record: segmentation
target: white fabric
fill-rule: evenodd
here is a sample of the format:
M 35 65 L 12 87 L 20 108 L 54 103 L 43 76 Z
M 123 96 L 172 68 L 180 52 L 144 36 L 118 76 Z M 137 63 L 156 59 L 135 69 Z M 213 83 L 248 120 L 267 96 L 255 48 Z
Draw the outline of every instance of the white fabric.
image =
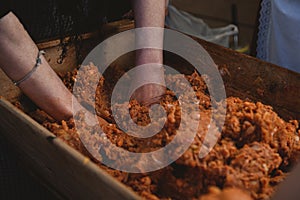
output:
M 257 57 L 259 58 L 287 68 L 296 72 L 300 72 L 300 0 L 263 0 L 262 5 L 258 38 L 257 53 Z
M 229 46 L 229 36 L 233 35 L 238 34 L 238 28 L 234 25 L 231 24 L 225 27 L 219 28 L 210 28 L 203 20 L 192 15 L 186 12 L 177 10 L 174 6 L 170 5 L 168 7 L 168 15 L 166 18 L 166 25 L 175 30 L 177 30 L 190 35 L 224 46 L 227 47 Z

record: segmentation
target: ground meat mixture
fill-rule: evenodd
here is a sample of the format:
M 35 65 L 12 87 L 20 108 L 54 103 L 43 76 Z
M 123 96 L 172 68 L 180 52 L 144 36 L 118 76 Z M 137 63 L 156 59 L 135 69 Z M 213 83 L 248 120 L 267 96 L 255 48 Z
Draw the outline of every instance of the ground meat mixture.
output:
M 101 164 L 102 159 L 113 159 L 119 157 L 108 151 L 100 151 L 99 161 L 93 158 L 89 152 L 95 150 L 92 148 L 87 150 L 83 145 L 76 132 L 73 118 L 67 121 L 56 122 L 40 110 L 31 113 L 31 116 L 41 123 L 48 129 L 68 144 L 93 160 L 103 169 L 146 199 L 189 199 L 212 200 L 224 200 L 231 199 L 248 200 L 253 199 L 257 200 L 270 198 L 278 185 L 286 176 L 296 162 L 300 151 L 299 134 L 299 126 L 297 121 L 286 122 L 277 115 L 270 106 L 266 106 L 259 102 L 255 103 L 232 97 L 227 98 L 227 110 L 225 124 L 220 131 L 217 127 L 217 120 L 211 122 L 211 103 L 206 84 L 196 72 L 186 77 L 192 86 L 198 99 L 199 112 L 191 112 L 189 115 L 191 119 L 198 119 L 199 127 L 193 142 L 181 157 L 169 166 L 154 172 L 132 174 L 111 169 Z M 107 145 L 108 140 L 118 146 L 133 152 L 150 152 L 160 148 L 171 142 L 176 135 L 176 131 L 179 126 L 184 126 L 186 134 L 190 134 L 189 124 L 181 124 L 181 111 L 179 102 L 172 91 L 168 91 L 160 104 L 166 109 L 167 119 L 162 130 L 154 136 L 144 139 L 138 139 L 127 134 L 118 128 L 111 114 L 110 103 L 111 89 L 114 85 L 114 77 L 106 77 L 99 79 L 96 67 L 91 64 L 84 68 L 83 75 L 77 84 L 85 83 L 98 85 L 95 100 L 92 88 L 86 87 L 83 95 L 79 91 L 78 99 L 88 109 L 95 104 L 97 114 L 105 119 L 100 123 L 105 134 L 89 134 L 102 132 L 98 127 L 87 127 L 81 138 L 92 147 L 99 145 Z M 150 122 L 149 109 L 132 100 L 129 104 L 116 104 L 119 110 L 126 105 L 134 122 L 143 126 Z M 61 76 L 62 80 L 71 91 L 77 75 L 76 70 Z M 202 145 L 208 145 L 213 139 L 217 136 L 217 143 L 206 157 L 200 158 L 199 152 Z M 217 134 L 212 136 L 208 135 L 208 140 L 204 140 L 208 126 L 215 128 Z M 138 168 L 143 169 L 143 157 L 136 161 Z M 166 77 L 176 82 L 176 75 Z M 118 161 L 115 163 L 122 165 L 124 160 Z M 106 85 L 105 80 L 111 80 Z M 124 120 L 120 114 L 121 121 Z M 115 72 L 121 74 L 124 72 Z M 184 96 L 184 100 L 188 101 Z
M 199 199 L 202 200 L 242 200 L 240 199 L 247 200 L 251 200 L 251 198 L 243 191 L 239 189 L 233 188 L 227 188 L 222 191 L 218 188 L 214 187 L 210 187 L 212 188 L 209 188 L 209 194 L 204 195 Z

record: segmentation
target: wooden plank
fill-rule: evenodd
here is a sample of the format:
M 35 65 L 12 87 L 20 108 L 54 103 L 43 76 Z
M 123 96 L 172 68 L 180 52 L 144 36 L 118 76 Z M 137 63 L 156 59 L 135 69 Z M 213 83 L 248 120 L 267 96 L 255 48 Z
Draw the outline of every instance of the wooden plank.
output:
M 28 116 L 17 109 L 1 97 L 0 102 L 0 128 L 1 132 L 8 141 L 13 144 L 16 150 L 21 156 L 24 162 L 28 163 L 31 172 L 35 174 L 54 190 L 64 198 L 71 199 L 139 199 L 139 197 L 133 192 L 113 178 L 81 154 L 70 147 Z
M 227 96 L 235 96 L 244 99 L 248 99 L 254 101 L 259 101 L 265 104 L 273 106 L 274 110 L 282 117 L 287 120 L 292 119 L 300 120 L 300 93 L 298 92 L 300 89 L 300 74 L 286 69 L 270 63 L 265 62 L 255 58 L 209 42 L 193 37 L 193 39 L 200 43 L 207 51 L 218 66 L 224 82 Z M 192 66 L 184 60 L 167 54 L 165 60 L 168 65 L 182 71 L 184 73 L 188 74 L 193 72 L 193 66 Z M 191 50 L 187 49 L 188 52 L 195 53 Z
M 37 45 L 38 48 L 41 49 L 47 49 L 49 48 L 58 46 L 60 44 L 61 40 L 56 38 L 56 39 L 47 40 L 42 42 L 39 42 Z M 95 31 L 97 32 L 86 33 L 81 35 L 82 40 L 85 40 L 98 37 L 100 33 L 98 32 L 100 31 Z M 68 40 L 72 37 L 69 36 L 67 37 L 65 37 L 64 40 Z
M 226 48 L 198 39 L 193 38 L 196 40 L 207 50 L 215 62 L 219 67 L 226 88 L 227 96 L 237 96 L 243 99 L 247 98 L 254 101 L 258 101 L 273 106 L 275 111 L 282 117 L 286 119 L 295 119 L 300 120 L 300 74 L 270 63 L 265 62 L 250 56 L 239 53 L 227 48 Z
M 122 20 L 110 23 L 103 25 L 102 30 L 102 31 L 104 38 L 106 38 L 114 34 L 118 33 L 134 28 L 134 20 L 124 19 Z
M 79 51 L 80 55 L 80 59 L 76 57 L 76 48 L 74 44 L 70 44 L 67 48 L 67 53 L 65 58 L 64 58 L 62 63 L 59 63 L 58 60 L 62 52 L 62 50 L 60 47 L 60 40 L 51 41 L 42 43 L 41 44 L 37 44 L 38 47 L 46 52 L 45 57 L 51 67 L 57 72 L 63 72 L 70 71 L 79 66 L 87 54 L 89 52 L 98 44 L 101 42 L 100 32 L 94 32 L 96 33 L 86 34 L 82 35 L 81 44 Z M 67 40 L 71 38 L 66 38 L 66 40 Z

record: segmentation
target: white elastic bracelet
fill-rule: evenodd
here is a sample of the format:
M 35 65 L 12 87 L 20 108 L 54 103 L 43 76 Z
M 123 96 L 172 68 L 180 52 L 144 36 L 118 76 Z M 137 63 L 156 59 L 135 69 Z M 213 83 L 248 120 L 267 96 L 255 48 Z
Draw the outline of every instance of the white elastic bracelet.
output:
M 13 81 L 13 83 L 16 87 L 17 86 L 21 83 L 26 80 L 35 72 L 38 67 L 38 66 L 42 64 L 42 61 L 40 57 L 46 53 L 42 50 L 40 51 L 39 51 L 37 56 L 35 65 L 34 66 L 31 71 L 27 73 L 24 77 L 17 81 Z

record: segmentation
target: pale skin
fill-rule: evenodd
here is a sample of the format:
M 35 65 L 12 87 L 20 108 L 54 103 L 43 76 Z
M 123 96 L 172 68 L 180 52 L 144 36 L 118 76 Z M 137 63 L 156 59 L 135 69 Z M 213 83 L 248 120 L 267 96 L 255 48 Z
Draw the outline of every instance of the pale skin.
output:
M 146 79 L 154 82 L 158 84 L 151 84 L 145 85 L 137 89 L 133 94 L 132 98 L 137 100 L 141 103 L 146 105 L 150 105 L 159 101 L 159 100 L 165 92 L 165 84 L 163 68 L 157 66 L 162 65 L 163 61 L 163 55 L 162 50 L 156 49 L 144 49 L 137 51 L 136 60 L 136 66 L 151 63 L 156 63 L 151 67 L 149 67 L 141 72 L 137 73 L 132 81 L 132 86 L 140 79 Z M 166 1 L 162 0 L 154 0 L 146 1 L 136 0 L 132 0 L 133 4 L 133 8 L 135 16 L 135 24 L 136 28 L 150 27 L 154 27 L 163 28 L 164 26 L 165 15 Z M 149 43 L 160 42 L 162 48 L 163 44 L 163 33 L 151 38 L 151 35 L 145 36 L 138 36 L 138 40 L 145 40 Z
M 83 108 L 67 89 L 59 78 L 49 65 L 42 55 L 42 63 L 30 77 L 19 85 L 19 87 L 34 103 L 53 117 L 58 120 L 64 120 L 70 118 L 73 114 L 73 109 L 82 110 Z M 3 70 L 12 81 L 17 81 L 24 77 L 32 69 L 35 64 L 38 52 L 39 51 L 36 45 L 32 40 L 16 16 L 11 12 L 0 19 L 0 65 Z M 145 27 L 150 26 L 159 27 L 163 27 L 164 25 L 165 1 L 161 0 L 134 0 L 133 5 L 135 13 L 136 23 L 136 27 Z M 152 101 L 153 97 L 164 95 L 164 90 L 160 87 L 150 85 L 137 91 L 135 95 L 140 102 L 148 102 Z M 144 64 L 149 62 L 162 63 L 162 52 L 158 50 L 142 50 L 137 57 L 137 64 Z M 158 76 L 161 81 L 164 85 L 163 72 L 156 73 L 151 71 L 147 75 L 154 78 L 154 79 Z M 143 74 L 139 74 L 138 76 L 143 76 Z
M 32 69 L 35 64 L 38 52 L 38 48 L 32 40 L 20 22 L 14 14 L 11 12 L 0 20 L 0 65 L 3 70 L 8 76 L 11 79 L 15 81 L 19 80 L 25 76 Z M 30 78 L 20 84 L 19 87 L 33 102 L 53 117 L 58 120 L 66 119 L 72 116 L 72 94 L 67 89 L 59 78 L 46 61 L 44 57 L 42 57 L 42 63 L 32 75 Z

